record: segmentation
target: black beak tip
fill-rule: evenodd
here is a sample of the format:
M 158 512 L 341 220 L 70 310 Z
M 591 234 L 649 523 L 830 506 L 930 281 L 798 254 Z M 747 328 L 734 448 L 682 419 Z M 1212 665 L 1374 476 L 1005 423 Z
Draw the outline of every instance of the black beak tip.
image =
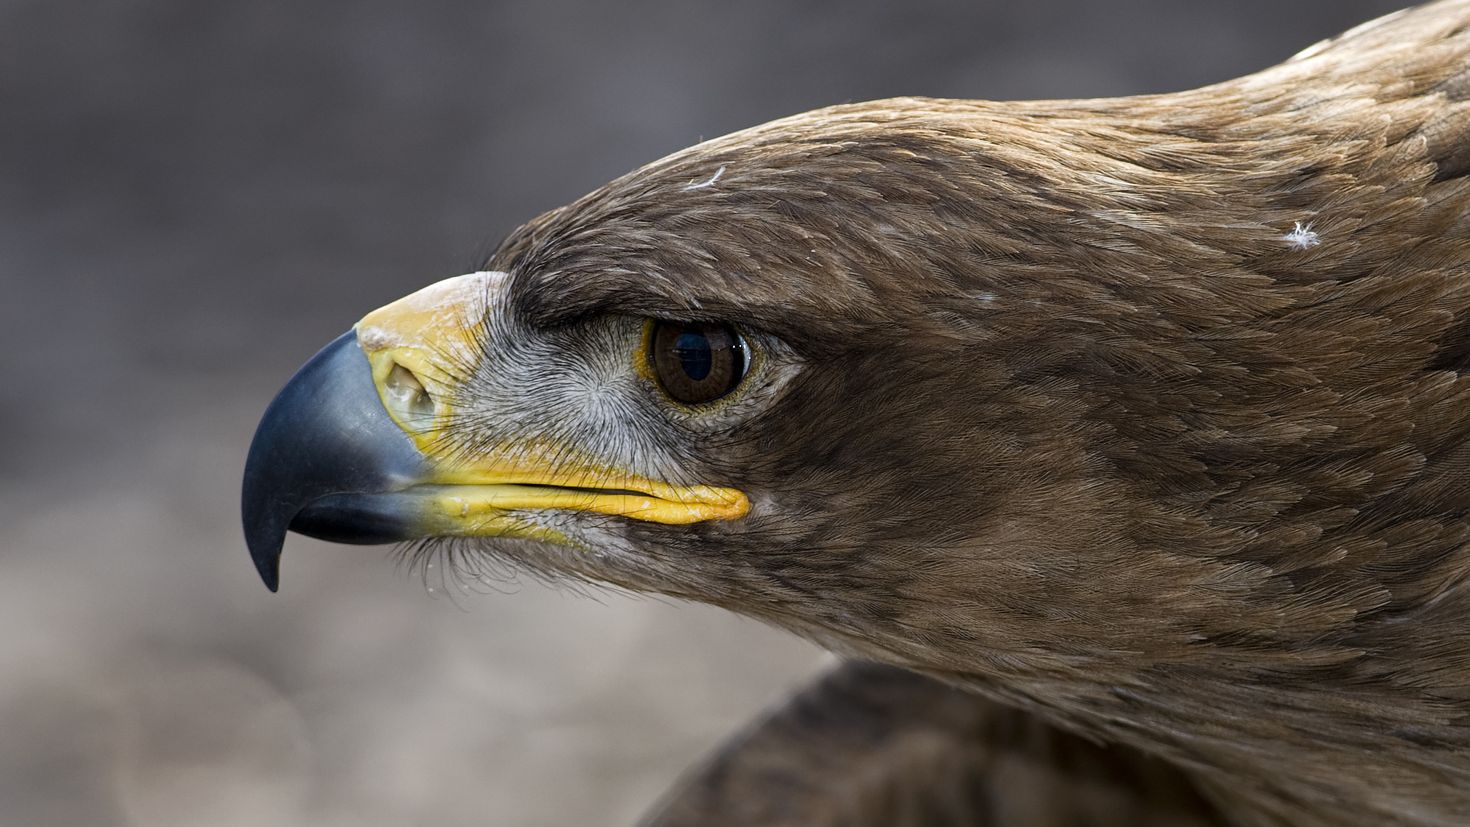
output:
M 251 485 L 257 474 L 255 456 L 253 451 L 247 466 L 246 481 L 242 498 L 242 512 L 245 540 L 252 561 L 266 587 L 272 592 L 277 592 L 279 585 L 279 564 L 289 521 L 295 508 L 290 507 L 273 509 L 269 507 L 271 500 L 259 485 Z
M 257 561 L 257 568 L 264 584 L 270 592 L 275 593 L 279 591 L 279 564 L 278 559 L 269 563 L 262 561 Z
M 281 553 L 284 537 L 271 544 L 250 544 L 250 550 L 252 559 L 263 583 L 270 592 L 275 593 L 279 588 L 279 569 Z
M 261 513 L 266 510 L 261 508 L 259 502 L 252 502 L 247 494 L 243 507 L 246 544 L 255 567 L 266 587 L 272 592 L 278 591 L 280 560 L 287 530 L 285 515 L 289 520 L 289 515 Z

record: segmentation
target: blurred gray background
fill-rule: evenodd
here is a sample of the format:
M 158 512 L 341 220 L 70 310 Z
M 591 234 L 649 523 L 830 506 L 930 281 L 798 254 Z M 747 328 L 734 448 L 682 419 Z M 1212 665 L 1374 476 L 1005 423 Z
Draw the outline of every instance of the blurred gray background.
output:
M 237 525 L 238 472 L 258 414 L 297 364 L 367 311 L 431 281 L 470 270 L 512 227 L 621 173 L 698 140 L 819 105 L 904 94 L 985 98 L 1078 97 L 1175 90 L 1243 74 L 1398 5 L 1394 0 L 1147 2 L 569 2 L 507 3 L 260 0 L 0 0 L 0 823 L 7 825 L 628 825 L 694 757 L 823 664 L 818 650 L 759 625 L 707 609 L 604 593 L 595 599 L 524 582 L 466 592 L 405 572 L 385 550 L 289 541 L 281 594 L 267 594 L 250 566 Z

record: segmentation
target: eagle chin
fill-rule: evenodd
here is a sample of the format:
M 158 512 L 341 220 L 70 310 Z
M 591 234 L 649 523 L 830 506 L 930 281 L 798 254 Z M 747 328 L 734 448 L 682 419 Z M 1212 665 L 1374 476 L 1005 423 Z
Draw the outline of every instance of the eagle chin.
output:
M 535 571 L 712 603 L 783 626 L 841 652 L 935 678 L 1004 705 L 1010 715 L 1148 754 L 1178 769 L 1238 824 L 1470 824 L 1470 43 L 1470 3 L 1448 0 L 1366 25 L 1255 75 L 1185 93 L 1115 99 L 1005 103 L 907 98 L 819 109 L 706 142 L 641 168 L 515 230 L 478 272 L 440 282 L 369 314 L 304 366 L 265 413 L 246 465 L 243 510 L 250 553 L 272 590 L 287 530 L 350 543 L 433 539 L 464 561 L 498 556 Z

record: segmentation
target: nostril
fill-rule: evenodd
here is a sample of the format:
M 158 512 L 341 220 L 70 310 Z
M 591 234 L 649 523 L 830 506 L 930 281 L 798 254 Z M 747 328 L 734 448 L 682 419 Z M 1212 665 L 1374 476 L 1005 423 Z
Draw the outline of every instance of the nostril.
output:
M 426 427 L 434 414 L 434 404 L 433 399 L 413 372 L 399 364 L 395 363 L 387 376 L 385 383 L 385 395 L 390 405 L 404 422 Z

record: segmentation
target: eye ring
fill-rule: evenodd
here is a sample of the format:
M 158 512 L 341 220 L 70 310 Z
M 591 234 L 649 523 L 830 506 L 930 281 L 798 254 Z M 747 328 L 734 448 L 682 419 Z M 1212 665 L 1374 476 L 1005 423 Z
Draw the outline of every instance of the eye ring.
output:
M 683 405 L 700 405 L 718 400 L 737 388 L 748 371 L 750 360 L 749 346 L 733 325 L 721 323 L 686 322 L 652 319 L 645 337 L 645 355 L 648 369 L 662 391 L 672 400 Z

